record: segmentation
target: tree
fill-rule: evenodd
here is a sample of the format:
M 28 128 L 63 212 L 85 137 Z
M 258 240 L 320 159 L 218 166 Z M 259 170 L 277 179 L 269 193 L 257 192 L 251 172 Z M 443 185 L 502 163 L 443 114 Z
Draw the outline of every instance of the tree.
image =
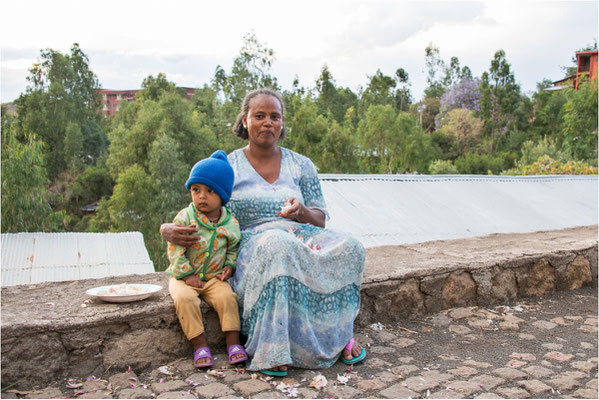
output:
M 424 92 L 425 97 L 431 97 L 440 98 L 444 91 L 443 82 L 439 76 L 445 69 L 445 63 L 440 57 L 440 49 L 431 42 L 425 49 L 425 64 L 427 72 L 427 76 L 426 80 L 427 86 Z
M 97 137 L 92 140 L 105 147 L 94 149 L 93 154 L 84 154 L 82 160 L 93 163 L 99 154 L 105 150 L 107 142 L 103 130 L 96 129 L 101 125 L 101 101 L 100 86 L 96 76 L 89 68 L 87 56 L 76 42 L 71 48 L 71 53 L 66 55 L 51 49 L 41 50 L 41 62 L 33 65 L 29 72 L 27 90 L 16 101 L 19 118 L 19 131 L 35 133 L 44 144 L 44 156 L 49 178 L 53 179 L 66 168 L 69 161 L 73 159 L 73 155 L 65 153 L 64 141 L 69 123 L 80 125 L 84 144 L 89 138 L 85 135 L 101 136 L 99 141 Z M 82 150 L 90 150 L 84 145 Z M 71 149 L 72 142 L 66 148 Z M 91 126 L 95 127 L 92 129 L 84 129 Z
M 143 89 L 136 93 L 136 101 L 151 100 L 158 101 L 163 94 L 167 92 L 176 92 L 176 87 L 174 83 L 169 81 L 164 73 L 159 73 L 155 79 L 152 75 L 150 75 L 142 81 L 142 87 Z
M 397 84 L 396 80 L 392 77 L 384 75 L 379 68 L 374 75 L 368 77 L 369 81 L 367 86 L 362 96 L 362 100 L 367 107 L 374 105 L 384 105 L 388 104 L 395 105 L 395 98 L 393 90 Z
M 258 39 L 255 33 L 246 33 L 243 37 L 243 43 L 239 54 L 234 60 L 230 75 L 227 75 L 222 67 L 217 66 L 214 77 L 212 81 L 213 86 L 218 92 L 222 91 L 226 100 L 233 102 L 235 104 L 240 104 L 248 91 L 263 87 L 269 87 L 274 89 L 278 89 L 277 79 L 270 75 L 269 71 L 275 59 L 274 50 L 261 43 Z
M 409 74 L 402 68 L 398 68 L 395 73 L 396 80 L 398 87 L 395 93 L 396 105 L 398 111 L 408 111 L 409 106 L 412 102 L 412 98 L 409 87 L 410 86 L 409 79 Z
M 397 115 L 394 109 L 391 105 L 370 105 L 365 116 L 358 125 L 357 134 L 357 139 L 359 146 L 358 154 L 362 173 L 393 173 L 393 169 L 399 157 L 400 143 L 399 131 L 396 122 Z
M 597 77 L 593 83 L 587 81 L 582 83 L 577 90 L 571 90 L 568 97 L 568 101 L 564 104 L 563 123 L 563 148 L 570 153 L 575 160 L 588 160 L 596 165 L 598 153 L 597 149 L 598 131 L 598 100 Z
M 440 100 L 439 112 L 435 119 L 435 124 L 437 129 L 441 128 L 445 122 L 444 121 L 450 111 L 457 109 L 466 109 L 474 111 L 477 113 L 480 112 L 480 101 L 481 95 L 479 89 L 480 83 L 480 79 L 476 78 L 474 79 L 465 77 L 445 91 Z
M 472 111 L 464 108 L 459 108 L 451 111 L 448 115 L 443 126 L 440 130 L 445 135 L 450 136 L 456 145 L 456 150 L 459 155 L 464 155 L 470 151 L 475 151 L 481 141 L 483 124 L 482 120 L 476 117 Z
M 3 121 L 1 163 L 1 203 L 1 224 L 2 232 L 23 232 L 58 231 L 62 230 L 67 221 L 65 211 L 54 212 L 50 204 L 50 197 L 45 188 L 47 181 L 43 155 L 43 143 L 32 134 L 25 134 L 23 143 L 18 140 L 12 128 Z
M 514 116 L 520 102 L 520 88 L 516 81 L 505 54 L 504 50 L 498 50 L 495 54 L 490 67 L 489 71 L 482 74 L 480 88 L 481 97 L 480 101 L 481 107 L 481 115 L 485 124 L 485 130 L 490 138 L 490 151 L 493 152 L 497 139 L 499 139 L 507 133 L 514 122 Z

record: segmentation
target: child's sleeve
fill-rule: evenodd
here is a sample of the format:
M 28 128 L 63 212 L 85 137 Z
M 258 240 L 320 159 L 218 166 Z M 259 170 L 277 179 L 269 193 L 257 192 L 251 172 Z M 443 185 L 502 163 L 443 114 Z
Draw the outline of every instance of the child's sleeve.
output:
M 227 238 L 227 249 L 225 258 L 225 262 L 223 267 L 229 265 L 233 268 L 233 272 L 235 271 L 236 267 L 237 253 L 241 236 L 239 225 L 235 219 L 233 226 Z
M 194 270 L 190 262 L 186 256 L 186 248 L 169 242 L 168 242 L 167 252 L 167 256 L 170 262 L 169 268 L 167 272 L 175 278 L 180 279 L 186 276 L 193 274 Z M 174 219 L 173 222 L 180 225 L 189 225 L 189 223 L 185 217 L 185 210 L 181 210 Z

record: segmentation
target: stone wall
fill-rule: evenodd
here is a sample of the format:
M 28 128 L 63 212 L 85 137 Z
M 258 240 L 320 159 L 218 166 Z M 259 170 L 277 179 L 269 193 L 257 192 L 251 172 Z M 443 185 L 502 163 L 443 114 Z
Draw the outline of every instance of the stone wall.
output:
M 43 383 L 60 377 L 98 375 L 107 369 L 125 370 L 130 366 L 137 371 L 191 355 L 191 348 L 181 330 L 167 289 L 168 277 L 164 272 L 99 279 L 29 285 L 2 288 L 2 348 L 2 387 L 24 379 Z M 593 226 L 528 234 L 494 235 L 460 240 L 442 241 L 400 246 L 387 246 L 368 249 L 362 291 L 362 303 L 357 325 L 408 318 L 451 307 L 509 302 L 521 297 L 541 296 L 554 291 L 576 289 L 586 285 L 597 285 L 597 225 Z M 112 304 L 97 300 L 90 303 L 85 291 L 90 288 L 124 282 L 160 284 L 165 289 L 145 300 L 133 303 Z M 207 338 L 213 348 L 224 348 L 224 341 L 215 311 L 203 304 Z

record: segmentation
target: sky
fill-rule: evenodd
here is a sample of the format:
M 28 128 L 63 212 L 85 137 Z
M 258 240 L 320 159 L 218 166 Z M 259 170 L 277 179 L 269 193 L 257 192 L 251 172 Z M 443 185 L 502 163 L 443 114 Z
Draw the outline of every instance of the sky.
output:
M 441 58 L 447 62 L 454 55 L 478 77 L 487 70 L 496 51 L 502 48 L 523 93 L 531 95 L 543 79 L 558 80 L 564 77 L 563 66 L 571 66 L 575 51 L 594 43 L 598 35 L 598 1 L 563 1 L 501 0 L 477 1 L 329 0 L 271 1 L 253 0 L 186 1 L 124 0 L 83 1 L 57 0 L 49 1 L 20 0 L 2 2 L 0 22 L 0 95 L 2 103 L 13 101 L 26 90 L 28 70 L 39 58 L 40 50 L 50 48 L 67 54 L 75 41 L 88 56 L 90 66 L 104 89 L 139 89 L 144 78 L 162 72 L 179 87 L 200 87 L 209 83 L 219 65 L 229 74 L 234 58 L 239 54 L 245 33 L 254 33 L 262 44 L 274 50 L 275 58 L 271 71 L 283 89 L 289 90 L 296 75 L 302 87 L 313 88 L 323 66 L 327 65 L 337 86 L 357 91 L 380 69 L 382 73 L 392 76 L 399 67 L 408 71 L 413 99 L 420 100 L 426 84 L 424 50 L 431 42 L 439 48 Z

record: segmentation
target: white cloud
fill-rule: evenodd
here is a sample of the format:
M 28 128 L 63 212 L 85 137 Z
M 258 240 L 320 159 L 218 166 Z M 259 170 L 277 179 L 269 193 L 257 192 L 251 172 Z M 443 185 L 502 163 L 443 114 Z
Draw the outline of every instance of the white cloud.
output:
M 26 86 L 27 63 L 36 61 L 40 49 L 47 48 L 68 52 L 73 42 L 79 42 L 104 87 L 119 89 L 139 87 L 146 75 L 163 72 L 180 86 L 200 86 L 209 82 L 217 65 L 229 69 L 241 46 L 244 33 L 253 31 L 262 43 L 275 50 L 276 59 L 272 71 L 284 88 L 290 88 L 294 76 L 299 75 L 301 85 L 313 87 L 323 65 L 328 65 L 338 85 L 354 89 L 359 85 L 366 85 L 368 76 L 379 70 L 391 76 L 398 67 L 404 67 L 410 75 L 414 97 L 419 99 L 424 88 L 424 48 L 432 41 L 440 48 L 441 56 L 446 60 L 455 55 L 477 75 L 488 69 L 495 50 L 504 49 L 515 73 L 524 90 L 532 90 L 542 78 L 558 79 L 562 77 L 560 66 L 569 64 L 575 50 L 592 42 L 597 36 L 597 3 L 560 1 L 412 1 L 306 0 L 302 2 L 273 2 L 264 0 L 207 2 L 201 1 L 120 1 L 84 2 L 72 0 L 39 1 L 21 0 L 4 3 L 0 35 L 2 79 L 2 102 L 13 100 Z

